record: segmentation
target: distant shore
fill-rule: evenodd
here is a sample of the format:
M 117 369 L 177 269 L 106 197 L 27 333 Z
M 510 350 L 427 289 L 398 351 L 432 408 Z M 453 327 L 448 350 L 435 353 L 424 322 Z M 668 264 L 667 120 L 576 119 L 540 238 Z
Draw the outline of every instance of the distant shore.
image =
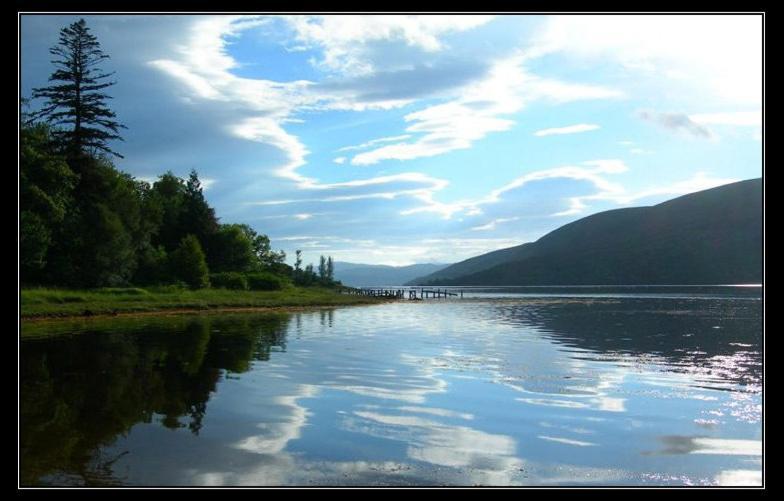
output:
M 21 290 L 20 317 L 25 320 L 121 315 L 141 315 L 183 313 L 206 311 L 267 311 L 297 309 L 308 307 L 336 306 L 383 303 L 390 299 L 341 294 L 332 289 L 292 287 L 276 291 L 251 291 L 216 289 L 193 290 L 168 287 L 148 288 L 111 288 L 88 290 L 33 288 Z

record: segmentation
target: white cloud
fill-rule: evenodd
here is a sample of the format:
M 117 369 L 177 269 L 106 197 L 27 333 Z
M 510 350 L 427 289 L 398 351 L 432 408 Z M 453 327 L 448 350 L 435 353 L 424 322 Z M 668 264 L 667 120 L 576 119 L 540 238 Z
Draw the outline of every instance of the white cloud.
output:
M 294 181 L 299 189 L 349 189 L 408 181 L 425 185 L 400 191 L 390 190 L 380 192 L 337 195 L 324 200 L 329 201 L 353 200 L 367 198 L 390 198 L 410 194 L 423 196 L 430 189 L 442 189 L 444 182 L 412 173 L 341 183 L 325 184 L 299 173 L 298 169 L 305 165 L 309 151 L 299 138 L 283 129 L 283 124 L 299 121 L 291 116 L 298 111 L 324 108 L 353 109 L 385 108 L 399 105 L 405 101 L 356 102 L 351 95 L 326 93 L 315 88 L 313 82 L 303 81 L 282 82 L 238 77 L 230 71 L 239 65 L 226 51 L 227 39 L 239 35 L 242 31 L 268 22 L 266 18 L 255 16 L 206 16 L 193 23 L 184 45 L 178 49 L 178 59 L 160 59 L 148 63 L 183 83 L 194 98 L 224 102 L 243 110 L 246 115 L 225 126 L 230 135 L 272 146 L 283 152 L 284 161 L 271 172 L 275 176 Z M 437 35 L 480 25 L 491 19 L 476 17 L 470 21 L 446 16 L 419 19 L 403 16 L 388 16 L 382 20 L 374 16 L 354 18 L 359 24 L 350 24 L 344 16 L 316 17 L 295 16 L 287 19 L 305 40 L 322 43 L 329 58 L 336 59 L 342 49 L 367 40 L 402 39 L 414 45 L 436 49 Z M 270 201 L 270 204 L 293 203 L 297 200 Z M 257 115 L 248 117 L 247 111 Z M 399 140 L 401 136 L 386 139 Z
M 725 104 L 760 104 L 762 81 L 762 17 L 758 15 L 592 15 L 555 15 L 549 17 L 534 38 L 532 54 L 542 56 L 550 53 L 561 52 L 586 60 L 619 62 L 636 79 L 645 78 L 658 83 L 667 94 L 676 89 L 700 100 L 710 99 L 714 102 Z
M 461 88 L 458 98 L 405 115 L 404 120 L 411 124 L 404 130 L 409 133 L 423 135 L 408 142 L 399 142 L 355 155 L 350 162 L 355 165 L 370 165 L 385 160 L 408 160 L 439 155 L 456 150 L 469 148 L 475 142 L 494 132 L 501 132 L 511 129 L 515 123 L 512 119 L 503 117 L 520 111 L 526 103 L 536 100 L 547 100 L 559 103 L 585 99 L 616 98 L 622 96 L 620 92 L 603 87 L 568 83 L 542 78 L 527 72 L 523 65 L 526 60 L 525 56 L 517 54 L 510 57 L 496 61 L 483 79 Z
M 460 204 L 437 202 L 434 195 L 448 183 L 417 173 L 410 173 L 337 183 L 324 183 L 300 173 L 309 153 L 308 148 L 294 135 L 285 130 L 283 125 L 299 119 L 292 116 L 300 110 L 388 108 L 405 104 L 406 99 L 368 102 L 357 100 L 361 93 L 334 92 L 307 81 L 280 82 L 239 77 L 231 72 L 239 65 L 226 51 L 227 40 L 245 30 L 269 22 L 263 16 L 209 16 L 195 21 L 176 59 L 161 59 L 149 63 L 184 83 L 193 98 L 224 102 L 245 111 L 245 116 L 227 125 L 226 130 L 236 137 L 273 146 L 283 152 L 284 160 L 270 173 L 294 182 L 299 189 L 334 192 L 317 198 L 270 200 L 259 204 L 275 205 L 305 202 L 341 202 L 365 199 L 393 199 L 403 196 L 412 197 L 424 204 L 424 209 L 404 210 L 403 215 L 423 210 L 436 212 L 447 218 L 464 207 Z M 351 158 L 353 165 L 369 165 L 385 159 L 403 160 L 439 155 L 453 150 L 467 148 L 490 133 L 508 130 L 515 124 L 507 115 L 519 111 L 527 101 L 540 99 L 557 103 L 580 99 L 619 97 L 619 92 L 601 87 L 565 83 L 532 75 L 523 68 L 525 56 L 516 54 L 482 67 L 485 76 L 453 90 L 454 99 L 406 115 L 405 120 L 410 123 L 404 134 L 379 138 L 343 150 L 372 148 Z M 342 16 L 314 17 L 297 16 L 284 18 L 295 31 L 298 42 L 321 48 L 324 54 L 322 64 L 334 70 L 367 72 L 375 69 L 365 45 L 377 41 L 398 41 L 426 52 L 438 52 L 445 47 L 437 36 L 474 28 L 488 22 L 492 17 L 468 16 L 363 16 L 352 18 Z M 339 165 L 344 157 L 336 157 Z
M 287 194 L 278 200 L 265 200 L 253 204 L 270 206 L 318 202 L 344 202 L 367 199 L 391 200 L 405 198 L 415 204 L 397 208 L 402 215 L 433 213 L 447 219 L 455 215 L 478 216 L 513 191 L 535 181 L 558 178 L 585 181 L 595 188 L 594 194 L 566 197 L 568 208 L 558 215 L 585 213 L 591 200 L 604 200 L 624 204 L 641 198 L 723 183 L 707 175 L 633 194 L 607 177 L 627 170 L 622 161 L 597 161 L 527 173 L 481 198 L 443 202 L 435 197 L 449 182 L 416 172 L 329 183 L 300 173 L 310 152 L 304 143 L 285 126 L 300 120 L 298 113 L 338 109 L 387 109 L 415 101 L 410 95 L 395 96 L 385 88 L 378 93 L 386 98 L 379 100 L 364 99 L 368 92 L 349 86 L 334 88 L 303 80 L 285 82 L 237 77 L 233 72 L 239 65 L 226 51 L 228 41 L 246 29 L 267 22 L 263 17 L 217 16 L 199 18 L 175 56 L 149 63 L 179 81 L 194 104 L 214 100 L 226 113 L 237 112 L 223 128 L 232 136 L 269 145 L 281 151 L 284 159 L 270 171 L 266 167 L 260 171 L 291 181 L 297 190 L 311 192 L 305 197 Z M 560 103 L 584 99 L 606 99 L 624 97 L 624 92 L 603 86 L 569 83 L 535 75 L 525 67 L 535 53 L 504 56 L 481 67 L 468 68 L 475 73 L 439 95 L 441 101 L 404 115 L 405 130 L 337 150 L 360 152 L 349 159 L 353 165 L 369 165 L 390 159 L 405 160 L 430 157 L 469 147 L 491 133 L 506 131 L 514 127 L 517 113 L 533 102 Z M 443 35 L 471 29 L 486 23 L 490 18 L 457 19 L 462 16 L 424 19 L 408 16 L 360 17 L 352 27 L 344 16 L 314 17 L 298 16 L 286 19 L 298 37 L 298 43 L 322 50 L 323 58 L 317 63 L 339 79 L 390 70 L 377 51 L 378 42 L 404 44 L 412 54 L 447 54 Z M 721 122 L 740 124 L 751 120 L 748 111 L 729 114 L 705 113 L 684 116 L 690 132 Z M 393 260 L 427 256 L 428 249 L 415 246 L 399 245 L 381 249 L 395 252 Z M 473 225 L 488 232 L 511 217 L 487 211 L 494 228 Z M 300 206 L 294 216 L 303 221 L 320 209 Z M 650 115 L 661 122 L 674 122 L 660 115 Z M 333 159 L 338 164 L 350 162 L 346 156 Z M 384 79 L 367 79 L 375 85 Z M 494 250 L 489 246 L 475 253 Z M 315 241 L 312 245 L 332 245 Z M 556 50 L 567 50 L 567 44 Z
M 542 137 L 552 135 L 558 135 L 579 133 L 599 129 L 600 125 L 590 124 L 577 124 L 575 125 L 567 126 L 556 128 L 543 129 L 535 132 L 533 136 Z
M 716 484 L 720 486 L 762 486 L 762 470 L 746 470 L 738 469 L 736 470 L 724 470 L 714 477 Z
M 597 444 L 589 442 L 570 439 L 562 437 L 555 437 L 540 435 L 537 438 L 544 440 L 561 443 L 568 445 L 578 446 L 582 447 L 591 446 L 596 446 Z
M 745 112 L 729 112 L 711 113 L 693 114 L 688 116 L 694 122 L 705 125 L 722 125 L 745 126 L 752 126 L 761 127 L 762 115 L 760 111 L 749 111 Z
M 595 188 L 596 192 L 588 195 L 566 196 L 567 209 L 551 215 L 555 217 L 570 216 L 585 213 L 589 208 L 588 201 L 607 201 L 622 205 L 627 205 L 646 198 L 670 195 L 677 196 L 695 192 L 738 181 L 740 179 L 715 177 L 703 171 L 698 172 L 688 179 L 631 193 L 621 184 L 607 180 L 606 175 L 626 173 L 630 168 L 620 159 L 603 159 L 583 162 L 579 165 L 558 167 L 536 171 L 523 175 L 492 191 L 483 198 L 445 203 L 436 201 L 431 197 L 415 197 L 425 204 L 401 211 L 400 215 L 411 215 L 421 213 L 436 213 L 447 219 L 458 213 L 469 215 L 476 215 L 484 212 L 484 208 L 500 202 L 510 193 L 534 182 L 552 179 L 565 179 L 589 182 Z M 504 222 L 512 218 L 498 218 L 485 225 L 472 227 L 473 231 L 494 230 L 498 222 Z
M 569 199 L 570 207 L 568 211 L 555 214 L 559 216 L 577 214 L 583 212 L 587 207 L 583 200 L 598 199 L 606 199 L 611 196 L 623 193 L 624 189 L 621 185 L 608 181 L 601 176 L 605 174 L 615 174 L 625 172 L 629 168 L 620 160 L 610 159 L 582 162 L 589 167 L 575 166 L 566 166 L 532 172 L 514 179 L 505 185 L 490 192 L 487 196 L 477 199 L 459 201 L 447 204 L 438 202 L 426 197 L 419 197 L 425 205 L 401 211 L 401 215 L 409 215 L 430 212 L 441 214 L 445 218 L 449 218 L 456 213 L 463 211 L 468 215 L 474 215 L 481 212 L 481 206 L 499 202 L 505 193 L 522 187 L 532 182 L 558 178 L 587 181 L 591 183 L 599 190 L 596 195 L 573 197 Z
M 200 18 L 192 26 L 177 59 L 159 59 L 148 63 L 183 83 L 192 98 L 226 103 L 224 109 L 232 107 L 243 110 L 243 116 L 224 128 L 236 137 L 269 145 L 281 151 L 285 160 L 270 172 L 276 176 L 293 181 L 299 189 L 339 190 L 345 193 L 321 199 L 327 201 L 341 201 L 374 198 L 392 199 L 404 195 L 432 198 L 433 190 L 441 189 L 446 182 L 411 173 L 340 183 L 320 183 L 317 179 L 300 174 L 299 169 L 305 165 L 309 150 L 297 137 L 284 129 L 283 125 L 300 120 L 291 116 L 302 110 L 349 109 L 386 109 L 404 104 L 410 100 L 360 101 L 358 93 L 334 92 L 312 82 L 302 80 L 283 82 L 239 77 L 231 72 L 239 65 L 226 51 L 228 40 L 245 30 L 270 22 L 267 18 L 256 16 L 210 16 Z M 345 68 L 354 65 L 362 52 L 357 50 L 364 44 L 379 40 L 400 41 L 427 51 L 438 51 L 445 47 L 437 36 L 479 26 L 489 21 L 492 16 L 363 16 L 355 17 L 333 16 L 295 16 L 285 18 L 294 29 L 300 42 L 318 45 L 324 50 L 325 64 Z M 389 189 L 368 192 L 367 186 L 393 185 L 401 180 L 420 185 L 401 190 Z M 373 140 L 349 149 L 360 149 L 381 143 L 407 139 L 410 134 Z M 277 200 L 269 204 L 294 203 L 299 200 Z M 420 124 L 412 127 L 420 131 L 427 127 Z M 338 156 L 336 163 L 345 162 Z M 495 120 L 489 117 L 485 123 Z
M 286 162 L 274 171 L 279 177 L 290 179 L 304 185 L 310 185 L 316 182 L 314 179 L 303 176 L 296 171 L 306 163 L 305 158 L 309 152 L 297 137 L 286 132 L 280 125 L 279 121 L 269 117 L 255 117 L 246 119 L 229 127 L 230 131 L 236 136 L 249 140 L 271 145 L 281 150 L 287 158 Z
M 620 196 L 615 199 L 618 203 L 627 204 L 635 202 L 639 200 L 655 196 L 659 196 L 670 195 L 674 196 L 683 195 L 716 187 L 722 185 L 740 181 L 740 179 L 734 178 L 724 178 L 714 177 L 703 171 L 696 173 L 690 178 L 683 181 L 679 181 L 671 184 L 642 190 L 637 192 Z
M 411 134 L 405 134 L 403 135 L 394 136 L 388 137 L 384 137 L 368 141 L 364 143 L 358 145 L 350 146 L 343 147 L 338 150 L 339 152 L 344 151 L 360 150 L 365 149 L 380 143 L 400 141 L 411 138 Z
M 518 217 L 510 217 L 508 218 L 499 218 L 495 219 L 484 225 L 477 226 L 470 229 L 473 231 L 486 231 L 495 229 L 498 224 L 501 224 L 506 222 L 515 221 L 521 219 Z
M 449 33 L 470 30 L 491 21 L 494 16 L 408 15 L 371 15 L 311 16 L 296 15 L 283 17 L 294 30 L 296 41 L 308 47 L 320 47 L 323 51 L 323 58 L 317 62 L 318 66 L 327 70 L 353 74 L 368 74 L 378 69 L 378 61 L 368 55 L 370 44 L 380 41 L 398 41 L 427 52 L 441 51 L 445 46 L 439 37 Z
M 279 236 L 270 235 L 271 241 L 285 246 L 292 257 L 294 248 L 302 249 L 305 261 L 318 258 L 318 253 L 325 253 L 333 256 L 337 261 L 358 262 L 369 262 L 393 266 L 403 266 L 425 262 L 435 262 L 448 263 L 455 262 L 495 250 L 519 245 L 527 240 L 520 238 L 427 238 L 412 244 L 407 240 L 399 242 L 386 238 L 382 240 L 372 239 L 354 239 L 335 236 L 303 235 Z M 319 249 L 315 255 L 308 255 L 308 249 Z

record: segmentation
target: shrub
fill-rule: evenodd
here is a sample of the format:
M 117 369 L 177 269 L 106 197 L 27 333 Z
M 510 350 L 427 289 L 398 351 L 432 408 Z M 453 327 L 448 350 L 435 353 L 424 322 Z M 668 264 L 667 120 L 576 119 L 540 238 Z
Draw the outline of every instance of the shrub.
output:
M 251 273 L 246 275 L 248 286 L 250 290 L 279 290 L 283 289 L 287 282 L 282 277 L 264 272 L 258 272 L 256 273 Z
M 127 288 L 103 288 L 99 291 L 115 295 L 148 295 L 149 293 L 147 290 L 133 287 Z
M 169 276 L 168 259 L 166 252 L 162 246 L 156 247 L 148 246 L 140 252 L 137 269 L 134 276 L 133 283 L 147 285 L 154 285 L 163 284 L 171 281 L 171 277 Z
M 209 272 L 205 259 L 205 255 L 197 238 L 193 235 L 188 235 L 182 239 L 179 247 L 169 257 L 170 265 L 173 276 L 180 280 L 184 281 L 190 288 L 195 289 L 209 287 Z
M 151 286 L 147 287 L 148 292 L 169 294 L 170 293 L 180 293 L 188 288 L 187 284 L 183 282 L 178 280 L 174 280 L 171 284 Z
M 248 282 L 246 278 L 243 274 L 235 272 L 223 272 L 221 273 L 214 273 L 210 275 L 210 280 L 212 287 L 219 288 L 241 290 L 248 290 Z

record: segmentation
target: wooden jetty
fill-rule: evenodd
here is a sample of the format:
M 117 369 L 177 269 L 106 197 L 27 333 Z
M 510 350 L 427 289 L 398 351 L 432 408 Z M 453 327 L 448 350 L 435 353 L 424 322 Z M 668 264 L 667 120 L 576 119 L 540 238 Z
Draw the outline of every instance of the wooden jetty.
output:
M 340 292 L 345 294 L 403 299 L 417 300 L 435 298 L 463 297 L 463 291 L 456 292 L 452 292 L 445 289 L 431 289 L 411 287 L 411 288 L 402 287 L 398 288 L 358 288 L 344 287 Z

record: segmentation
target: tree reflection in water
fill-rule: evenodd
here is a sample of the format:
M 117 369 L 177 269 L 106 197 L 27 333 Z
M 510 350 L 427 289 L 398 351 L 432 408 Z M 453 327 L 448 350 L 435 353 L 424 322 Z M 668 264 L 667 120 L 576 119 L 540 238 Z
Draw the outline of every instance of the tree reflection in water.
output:
M 113 484 L 112 464 L 121 457 L 102 457 L 101 450 L 138 423 L 150 423 L 156 420 L 169 429 L 186 428 L 195 435 L 199 434 L 210 396 L 223 375 L 248 371 L 254 360 L 268 360 L 272 349 L 285 350 L 290 315 L 282 314 L 211 317 L 172 317 L 145 321 L 131 320 L 125 325 L 115 320 L 104 329 L 101 325 L 92 326 L 77 335 L 24 341 L 20 354 L 20 441 L 21 485 L 33 485 L 43 483 L 97 485 Z

